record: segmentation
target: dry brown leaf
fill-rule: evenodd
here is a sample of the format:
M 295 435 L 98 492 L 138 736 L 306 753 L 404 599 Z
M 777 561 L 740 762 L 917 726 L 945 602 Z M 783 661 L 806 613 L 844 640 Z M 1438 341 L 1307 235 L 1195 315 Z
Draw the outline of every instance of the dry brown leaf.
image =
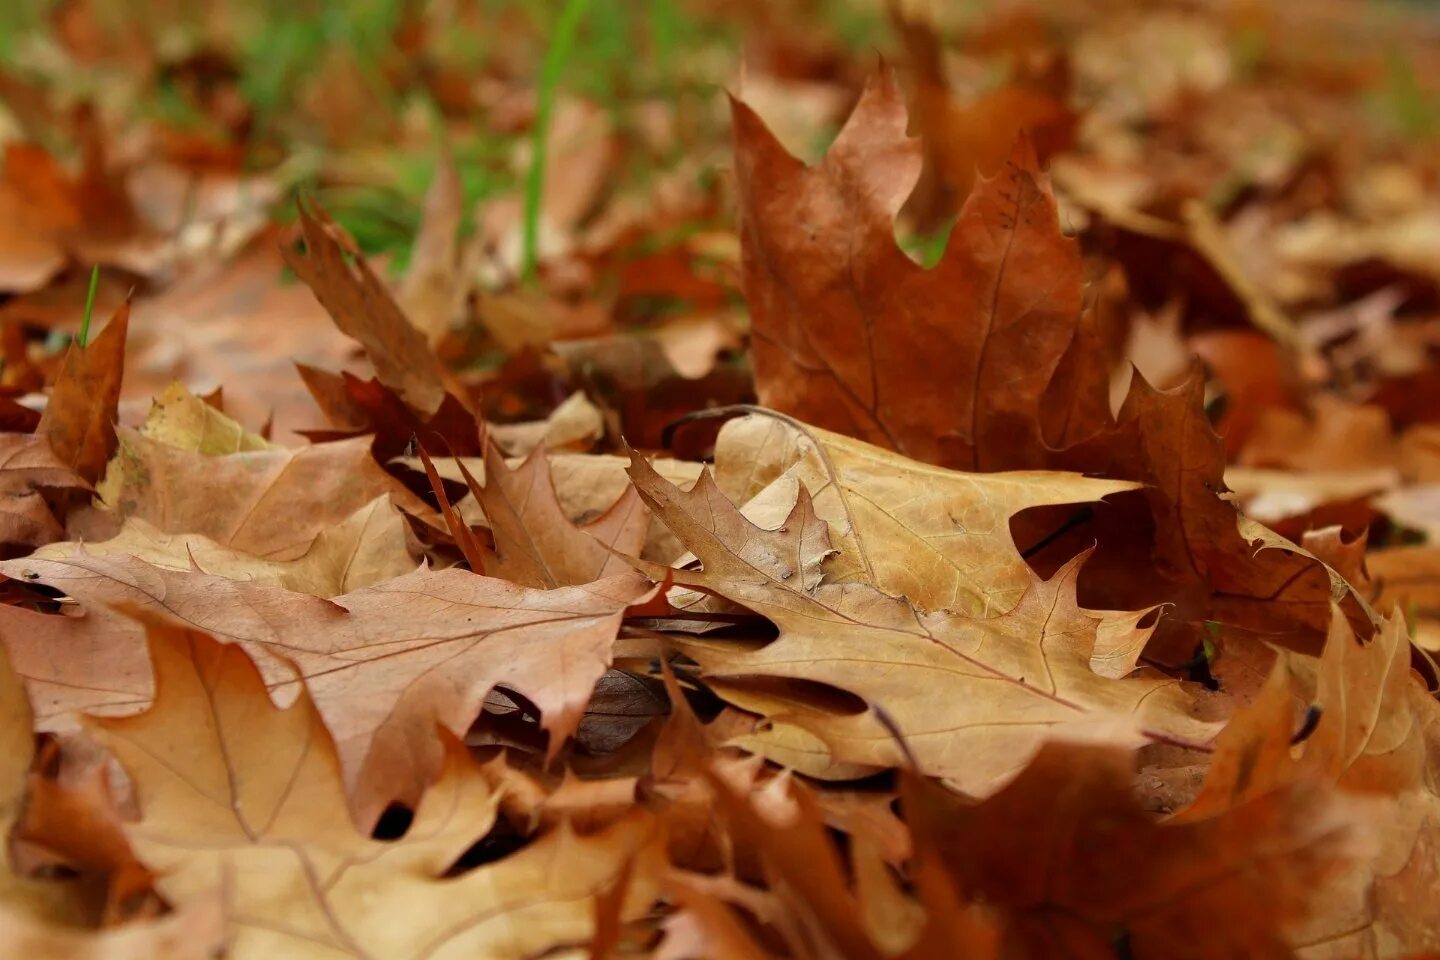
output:
M 809 422 L 941 466 L 975 470 L 1034 468 L 1045 463 L 1040 426 L 1042 397 L 1073 337 L 1081 306 L 1081 265 L 1077 244 L 1060 233 L 1054 198 L 1029 146 L 1022 144 L 993 179 L 980 183 L 965 205 L 941 261 L 928 271 L 906 257 L 894 240 L 894 218 L 920 171 L 920 145 L 905 137 L 906 113 L 891 73 L 882 71 L 870 84 L 821 164 L 808 168 L 784 150 L 747 105 L 734 103 L 745 291 L 752 315 L 756 388 L 762 403 Z
M 486 483 L 471 489 L 487 518 L 495 539 L 495 552 L 485 551 L 485 573 L 529 587 L 551 588 L 584 584 L 631 570 L 623 556 L 640 556 L 651 519 L 634 488 L 629 486 L 604 512 L 583 526 L 576 526 L 566 517 L 557 499 L 548 458 L 544 450 L 535 450 L 513 472 L 506 464 L 493 442 L 485 449 Z
M 1152 677 L 1112 680 L 1095 673 L 1089 665 L 1101 616 L 1081 610 L 1074 599 L 1078 560 L 1046 582 L 1029 574 L 1017 607 L 985 621 L 948 613 L 923 613 L 864 584 L 824 582 L 824 561 L 831 552 L 828 533 L 803 486 L 790 514 L 776 530 L 766 530 L 746 520 L 706 473 L 688 494 L 661 478 L 639 456 L 632 456 L 631 477 L 646 503 L 704 563 L 704 572 L 673 571 L 674 582 L 715 592 L 770 619 L 781 629 L 778 639 L 756 650 L 715 640 L 687 642 L 683 648 L 700 663 L 706 676 L 733 683 L 744 678 L 787 678 L 827 684 L 859 695 L 873 709 L 859 714 L 805 712 L 801 703 L 767 712 L 778 730 L 790 720 L 816 734 L 828 756 L 812 762 L 807 772 L 822 772 L 831 763 L 888 766 L 903 762 L 901 750 L 874 712 L 886 711 L 925 771 L 972 795 L 990 795 L 1016 774 L 1047 737 L 1073 725 L 1100 726 L 1111 740 L 1137 744 L 1146 740 L 1204 741 L 1211 729 L 1191 715 L 1192 703 L 1177 681 Z M 743 738 L 746 748 L 763 751 L 776 734 L 768 730 Z
M 115 426 L 117 419 L 130 307 L 128 300 L 117 311 L 105 328 L 86 345 L 75 343 L 70 346 L 36 432 L 46 438 L 59 459 L 71 466 L 88 482 L 93 484 L 99 479 L 116 446 Z
M 867 444 L 782 417 L 755 415 L 725 424 L 716 443 L 715 483 L 750 521 L 772 530 L 791 512 L 800 484 L 807 489 L 817 516 L 826 522 L 836 555 L 825 563 L 827 582 L 869 584 L 884 593 L 905 598 L 924 611 L 946 610 L 977 618 L 998 616 L 1014 608 L 1029 585 L 1028 567 L 1014 546 L 1008 521 L 1027 507 L 1090 502 L 1138 486 L 1127 482 L 1092 479 L 1058 472 L 960 473 L 913 461 Z
M 132 556 L 155 566 L 177 571 L 198 571 L 230 579 L 272 586 L 321 597 L 331 597 L 373 585 L 413 571 L 420 559 L 407 523 L 386 496 L 380 496 L 346 518 L 321 530 L 303 554 L 290 560 L 269 560 L 228 548 L 201 534 L 167 534 L 137 517 L 126 518 L 117 534 L 109 540 L 85 543 L 54 543 L 33 552 L 30 557 L 62 561 L 79 553 L 100 556 Z
M 66 713 L 79 710 L 129 713 L 149 702 L 152 687 L 138 626 L 112 610 L 118 604 L 172 614 L 231 643 L 242 643 L 262 665 L 277 697 L 289 697 L 302 677 L 334 735 L 362 821 L 371 820 L 396 797 L 413 801 L 437 773 L 441 759 L 435 729 L 440 724 L 460 738 L 477 715 L 488 692 L 497 685 L 517 690 L 541 710 L 552 757 L 578 726 L 593 688 L 610 665 L 617 630 L 626 608 L 651 592 L 649 583 L 635 574 L 552 591 L 532 590 L 460 570 L 422 570 L 329 600 L 203 574 L 168 570 L 131 558 L 81 555 L 61 560 L 28 559 L 0 563 L 0 574 L 57 589 L 81 603 L 83 616 L 51 616 L 0 604 L 0 634 L 13 639 L 12 653 L 47 727 L 64 726 Z
M 103 500 L 94 508 L 72 514 L 69 530 L 73 537 L 93 542 L 115 537 L 125 520 L 140 519 L 163 533 L 199 534 L 235 551 L 270 560 L 290 560 L 304 555 L 321 532 L 350 516 L 380 496 L 391 495 L 400 507 L 416 514 L 429 514 L 429 508 L 381 469 L 371 457 L 367 438 L 362 437 L 294 449 L 267 449 L 215 456 L 179 449 L 121 427 L 119 448 L 101 486 Z
M 445 397 L 444 375 L 424 335 L 408 320 L 383 283 L 363 259 L 357 257 L 352 265 L 347 259 L 345 250 L 332 234 L 329 220 L 300 208 L 300 223 L 306 248 L 304 253 L 293 247 L 285 249 L 285 261 L 311 289 L 342 332 L 361 343 L 382 382 L 396 391 L 407 404 L 422 414 L 434 413 Z
M 43 438 L 27 434 L 0 433 L 0 548 L 12 555 L 18 550 L 35 547 L 63 538 L 63 530 L 41 491 L 86 491 L 89 486 L 73 469 L 58 458 Z
M 1415 894 L 1440 882 L 1440 770 L 1436 769 L 1436 746 L 1440 739 L 1440 707 L 1410 672 L 1410 646 L 1402 617 L 1391 616 L 1368 644 L 1360 644 L 1337 609 L 1327 643 L 1317 666 L 1293 656 L 1279 660 L 1260 697 L 1237 715 L 1217 741 L 1217 750 L 1201 793 L 1181 817 L 1190 820 L 1250 803 L 1311 777 L 1374 799 L 1369 820 L 1384 827 L 1377 832 L 1377 847 L 1317 893 L 1314 917 L 1294 933 L 1294 943 L 1309 956 L 1325 957 L 1414 955 L 1440 949 L 1440 924 L 1432 905 Z M 1314 715 L 1303 720 L 1295 691 L 1309 691 Z M 1307 733 L 1300 748 L 1293 747 L 1297 732 Z
M 88 721 L 126 769 L 134 784 L 143 819 L 126 829 L 138 854 L 159 873 L 162 892 L 180 905 L 219 890 L 226 913 L 229 957 L 469 957 L 524 958 L 586 941 L 592 933 L 592 902 L 627 868 L 632 882 L 623 907 L 628 919 L 645 910 L 653 896 L 658 837 L 648 816 L 638 811 L 600 834 L 581 838 L 563 826 L 500 862 L 446 878 L 446 871 L 495 824 L 499 795 L 454 739 L 447 740 L 445 771 L 422 800 L 407 834 L 395 842 L 374 841 L 356 831 L 348 818 L 337 753 L 321 716 L 305 692 L 287 709 L 272 705 L 259 671 L 242 650 L 153 614 L 146 622 L 158 696 L 151 710 L 134 717 Z
M 1054 742 L 1047 744 L 1009 787 L 978 805 L 966 805 L 910 775 L 902 800 L 918 846 L 936 856 L 955 877 L 959 888 L 987 903 L 1004 917 L 1002 953 L 1020 956 L 1112 957 L 1117 942 L 1137 957 L 1289 957 L 1285 936 L 1307 917 L 1316 889 L 1343 867 L 1358 848 L 1355 836 L 1364 832 L 1356 812 L 1313 784 L 1297 784 L 1204 820 L 1183 824 L 1162 824 L 1136 804 L 1131 791 L 1133 756 L 1114 747 Z

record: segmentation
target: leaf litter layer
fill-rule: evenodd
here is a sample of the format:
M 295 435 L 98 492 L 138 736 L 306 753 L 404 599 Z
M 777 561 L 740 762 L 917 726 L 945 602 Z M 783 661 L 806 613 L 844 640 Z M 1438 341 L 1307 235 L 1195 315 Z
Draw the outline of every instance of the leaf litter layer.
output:
M 7 145 L 0 191 L 0 477 L 6 492 L 0 562 L 0 818 L 10 842 L 0 880 L 0 938 L 11 952 L 58 957 L 534 958 L 1405 957 L 1440 950 L 1440 706 L 1436 702 L 1435 418 L 1433 158 L 1422 149 L 1434 66 L 1423 50 L 1377 85 L 1365 64 L 1408 41 L 1355 9 L 1047 8 L 995 9 L 962 24 L 918 5 L 876 5 L 868 25 L 892 59 L 868 64 L 828 21 L 745 4 L 726 14 L 748 35 L 745 78 L 726 99 L 706 71 L 740 62 L 701 4 L 658 3 L 653 24 L 600 0 L 546 17 L 439 5 L 346 19 L 356 32 L 326 39 L 276 9 L 261 29 L 292 33 L 263 60 L 227 33 L 229 6 L 183 30 L 197 54 L 114 24 L 101 3 L 70 3 L 22 33 L 16 73 L 0 75 Z M 567 48 L 614 90 L 556 82 Z M 137 77 L 101 109 L 62 110 L 120 76 Z M 467 60 L 445 37 L 516 38 Z M 549 29 L 583 37 L 531 69 Z M 652 48 L 661 74 L 615 50 Z M 421 132 L 401 99 L 430 102 Z

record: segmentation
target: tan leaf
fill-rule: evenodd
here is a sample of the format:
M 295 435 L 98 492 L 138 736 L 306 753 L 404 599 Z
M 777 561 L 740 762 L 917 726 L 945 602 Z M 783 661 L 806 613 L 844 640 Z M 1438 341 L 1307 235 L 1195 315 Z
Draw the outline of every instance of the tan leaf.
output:
M 154 401 L 145 421 L 138 430 L 141 435 L 172 447 L 211 456 L 271 449 L 273 445 L 257 434 L 248 431 L 217 408 L 197 397 L 178 382 L 172 384 Z
M 640 811 L 596 836 L 581 838 L 563 826 L 500 862 L 446 879 L 445 872 L 494 825 L 499 796 L 453 738 L 447 741 L 445 772 L 423 799 L 404 838 L 386 843 L 358 834 L 347 815 L 338 758 L 320 714 L 304 691 L 288 709 L 272 706 L 259 672 L 242 650 L 156 616 L 146 620 L 158 687 L 156 705 L 137 717 L 89 720 L 133 780 L 143 818 L 127 830 L 138 852 L 160 875 L 162 891 L 180 905 L 217 888 L 224 900 L 229 940 L 227 955 L 242 960 L 265 957 L 470 957 L 525 958 L 586 941 L 592 932 L 592 902 L 635 857 L 624 911 L 628 918 L 645 909 L 652 896 L 656 832 Z
M 860 696 L 873 709 L 859 714 L 776 711 L 770 715 L 780 729 L 790 717 L 822 739 L 833 761 L 888 766 L 904 761 L 899 747 L 874 714 L 880 708 L 889 715 L 927 774 L 940 777 L 962 792 L 983 796 L 994 792 L 1021 769 L 1046 738 L 1071 725 L 1100 726 L 1107 738 L 1123 743 L 1208 739 L 1210 727 L 1191 716 L 1191 700 L 1175 680 L 1148 676 L 1114 681 L 1089 668 L 1100 616 L 1079 609 L 1074 593 L 1079 560 L 1046 582 L 1030 575 L 1016 607 L 1002 615 L 980 620 L 949 613 L 923 613 L 864 584 L 824 582 L 823 560 L 831 551 L 828 534 L 803 486 L 790 514 L 776 530 L 766 530 L 745 519 L 705 473 L 688 494 L 661 478 L 639 456 L 632 456 L 631 476 L 646 503 L 704 563 L 704 572 L 673 571 L 674 582 L 715 592 L 772 620 L 780 629 L 780 637 L 757 650 L 713 640 L 689 642 L 683 648 L 700 663 L 707 678 L 794 678 L 831 685 Z M 767 736 L 751 735 L 746 746 L 763 750 Z
M 321 532 L 355 513 L 379 496 L 391 494 L 398 505 L 422 514 L 431 510 L 384 472 L 371 457 L 368 438 L 362 437 L 298 448 L 257 450 L 214 457 L 169 446 L 122 427 L 119 448 L 104 480 L 105 500 L 95 508 L 72 515 L 71 535 L 88 541 L 110 539 L 126 519 L 140 519 L 164 533 L 199 534 L 236 551 L 271 560 L 286 560 L 302 556 Z
M 101 556 L 132 556 L 153 565 L 176 571 L 200 571 L 229 579 L 279 587 L 299 593 L 329 598 L 411 572 L 420 561 L 406 522 L 385 496 L 380 496 L 334 525 L 322 529 L 304 553 L 290 560 L 270 560 L 230 549 L 201 534 L 166 534 L 136 516 L 125 520 L 116 536 L 102 542 L 51 544 L 32 553 L 31 558 L 62 561 L 79 553 Z
M 547 455 L 541 450 L 533 451 L 514 472 L 508 467 L 495 444 L 487 444 L 485 460 L 487 478 L 484 486 L 472 490 L 490 523 L 497 549 L 484 560 L 486 573 L 526 586 L 544 588 L 579 585 L 631 570 L 629 564 L 615 553 L 638 557 L 644 544 L 651 517 L 633 487 L 628 487 L 602 514 L 583 526 L 576 526 L 565 516 L 557 499 Z
M 1082 503 L 1138 487 L 1133 483 L 1092 479 L 1059 472 L 959 473 L 910 460 L 865 443 L 782 418 L 755 415 L 726 423 L 716 444 L 715 482 L 750 521 L 773 529 L 795 504 L 797 482 L 806 488 L 838 554 L 825 563 L 827 581 L 865 583 L 893 596 L 902 596 L 926 612 L 943 609 L 979 618 L 1001 615 L 1016 606 L 1028 585 L 1028 567 L 1014 547 L 1009 518 L 1027 508 L 1053 504 Z
M 170 613 L 230 643 L 241 643 L 257 658 L 276 697 L 290 697 L 302 677 L 335 738 L 362 822 L 372 819 L 394 798 L 415 799 L 438 772 L 441 759 L 434 732 L 438 724 L 463 737 L 491 689 L 500 684 L 524 695 L 541 710 L 552 757 L 577 728 L 592 690 L 611 663 L 613 643 L 626 607 L 646 597 L 651 585 L 636 574 L 550 591 L 533 590 L 461 570 L 420 570 L 328 601 L 267 586 L 154 567 L 134 558 L 79 555 L 62 560 L 27 559 L 0 563 L 0 573 L 52 587 L 81 602 L 83 616 L 51 616 L 0 604 L 0 634 L 10 639 L 18 671 L 25 677 L 47 727 L 63 726 L 65 713 L 79 710 L 130 713 L 149 701 L 152 689 L 139 626 L 111 609 L 117 604 Z

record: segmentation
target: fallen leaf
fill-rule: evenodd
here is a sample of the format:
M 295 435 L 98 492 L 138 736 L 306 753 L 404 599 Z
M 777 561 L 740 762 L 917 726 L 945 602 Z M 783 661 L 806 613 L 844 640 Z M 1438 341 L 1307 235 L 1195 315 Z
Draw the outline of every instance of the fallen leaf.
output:
M 1137 486 L 1128 482 L 1099 480 L 1058 472 L 962 473 L 918 463 L 876 447 L 786 418 L 753 415 L 726 423 L 716 443 L 715 485 L 753 522 L 770 529 L 780 525 L 795 504 L 799 485 L 805 486 L 817 516 L 826 522 L 836 554 L 824 565 L 828 583 L 865 583 L 889 595 L 904 597 L 923 611 L 946 610 L 976 618 L 994 617 L 1012 610 L 1028 587 L 1028 568 L 1013 543 L 1009 522 L 1015 514 L 1032 507 L 1093 501 Z
M 137 517 L 126 518 L 116 536 L 106 541 L 83 543 L 53 543 L 30 554 L 34 558 L 61 561 L 78 554 L 101 556 L 132 556 L 151 565 L 177 571 L 194 570 L 244 582 L 268 585 L 321 597 L 332 597 L 410 573 L 420 562 L 406 522 L 385 496 L 380 496 L 341 521 L 321 529 L 304 553 L 290 560 L 270 560 L 233 550 L 200 534 L 166 534 Z
M 1017 606 L 1002 615 L 982 620 L 949 613 L 925 614 L 866 585 L 824 583 L 824 561 L 832 552 L 826 527 L 815 514 L 808 491 L 802 487 L 793 509 L 777 529 L 767 530 L 748 522 L 705 473 L 690 492 L 681 492 L 634 455 L 630 475 L 645 502 L 705 564 L 703 572 L 672 571 L 674 582 L 720 594 L 770 619 L 780 630 L 779 638 L 756 650 L 714 641 L 685 642 L 682 648 L 700 663 L 706 677 L 728 680 L 763 677 L 792 678 L 831 685 L 860 696 L 872 709 L 859 714 L 788 713 L 782 705 L 771 717 L 777 728 L 790 718 L 819 737 L 834 762 L 889 766 L 904 759 L 875 712 L 887 713 L 926 772 L 971 795 L 988 796 L 1017 774 L 1045 738 L 1072 724 L 1106 725 L 1109 736 L 1124 744 L 1166 739 L 1193 742 L 1207 740 L 1211 728 L 1191 715 L 1191 702 L 1177 681 L 1152 677 L 1112 680 L 1093 672 L 1089 665 L 1100 617 L 1079 609 L 1074 593 L 1078 560 L 1045 583 L 1030 574 Z M 759 733 L 745 739 L 747 749 L 764 751 L 768 736 Z M 916 690 L 932 691 L 929 697 L 915 698 Z
M 398 301 L 405 314 L 431 345 L 436 344 L 447 332 L 456 313 L 463 290 L 459 283 L 459 252 L 458 237 L 463 211 L 462 189 L 452 150 L 447 140 L 442 139 L 436 166 L 426 198 L 420 231 L 415 240 L 410 263 L 398 293 Z
M 303 556 L 320 533 L 355 513 L 378 496 L 391 495 L 400 507 L 426 515 L 431 510 L 385 473 L 372 459 L 365 437 L 292 449 L 268 449 L 213 456 L 176 448 L 121 427 L 119 448 L 100 487 L 104 498 L 95 508 L 71 515 L 70 534 L 86 541 L 111 539 L 127 519 L 141 519 L 162 533 L 198 534 L 241 553 L 272 560 L 288 560 Z
M 892 76 L 884 70 L 871 83 L 822 163 L 810 168 L 788 154 L 744 103 L 733 103 L 746 297 L 750 307 L 757 392 L 762 403 L 809 422 L 941 466 L 979 470 L 1043 466 L 1045 447 L 1039 429 L 1041 399 L 1072 338 L 1081 307 L 1080 256 L 1075 242 L 1061 235 L 1054 198 L 1029 146 L 1022 142 L 993 180 L 982 181 L 964 205 L 943 256 L 933 270 L 925 270 L 905 256 L 894 240 L 894 218 L 920 172 L 920 144 L 905 138 L 906 112 Z
M 908 775 L 902 801 L 919 845 L 931 847 L 967 894 L 982 899 L 1004 917 L 1002 951 L 1020 955 L 1109 956 L 1119 941 L 1137 957 L 1289 956 L 1287 934 L 1307 918 L 1315 889 L 1345 867 L 1364 831 L 1356 812 L 1314 785 L 1302 784 L 1261 797 L 1208 819 L 1182 824 L 1164 824 L 1138 806 L 1131 793 L 1132 755 L 1116 747 L 1056 742 L 1046 744 L 1011 785 L 978 805 L 965 805 Z
M 17 669 L 26 679 L 46 728 L 64 727 L 69 712 L 131 713 L 150 701 L 152 685 L 141 651 L 141 628 L 112 610 L 118 604 L 167 613 L 247 649 L 260 662 L 277 697 L 290 697 L 301 678 L 334 735 L 361 822 L 371 821 L 394 799 L 414 800 L 438 772 L 441 761 L 435 729 L 440 724 L 461 738 L 494 686 L 514 689 L 540 708 L 552 758 L 578 727 L 593 689 L 611 663 L 613 643 L 626 608 L 646 598 L 651 585 L 636 574 L 544 592 L 459 570 L 421 570 L 328 600 L 263 585 L 152 566 L 136 558 L 81 555 L 59 560 L 28 559 L 0 563 L 0 573 L 34 584 L 48 585 L 81 603 L 83 616 L 51 616 L 0 604 L 0 631 L 10 638 Z
M 63 538 L 63 530 L 42 491 L 86 491 L 89 486 L 72 468 L 58 458 L 43 437 L 12 433 L 0 434 L 0 532 L 0 547 L 12 555 L 18 550 L 36 547 Z
M 363 836 L 348 819 L 338 757 L 322 717 L 305 692 L 287 709 L 272 706 L 259 672 L 241 649 L 152 615 L 146 621 L 158 695 L 153 707 L 139 716 L 88 721 L 133 779 L 143 818 L 126 829 L 140 856 L 158 872 L 162 891 L 180 905 L 218 889 L 224 901 L 230 957 L 368 957 L 488 956 L 520 959 L 588 940 L 592 927 L 591 904 L 630 863 L 631 887 L 623 909 L 628 918 L 644 910 L 653 894 L 654 828 L 642 812 L 599 834 L 580 838 L 564 826 L 499 862 L 450 877 L 446 873 L 494 825 L 499 797 L 453 738 L 447 741 L 444 772 L 420 804 L 405 836 L 389 844 Z M 374 904 L 425 903 L 424 909 L 395 914 Z
M 123 372 L 129 305 L 126 301 L 90 344 L 71 344 L 37 429 L 38 434 L 45 437 L 58 458 L 74 468 L 88 483 L 96 483 L 116 447 L 115 426 Z
M 542 588 L 576 586 L 623 573 L 631 568 L 623 556 L 638 556 L 644 544 L 651 519 L 634 488 L 629 487 L 597 517 L 580 527 L 567 518 L 557 500 L 548 458 L 543 450 L 533 451 L 515 471 L 510 470 L 494 443 L 486 446 L 486 480 L 484 486 L 472 486 L 472 493 L 485 513 L 495 539 L 495 551 L 487 555 L 483 563 L 488 574 L 526 586 Z
M 363 258 L 347 261 L 346 251 L 332 235 L 328 220 L 301 207 L 299 215 L 306 252 L 290 247 L 284 251 L 285 262 L 308 285 L 342 332 L 362 343 L 382 382 L 396 391 L 405 402 L 424 415 L 435 412 L 447 392 L 440 367 L 423 334 L 412 325 L 383 284 Z

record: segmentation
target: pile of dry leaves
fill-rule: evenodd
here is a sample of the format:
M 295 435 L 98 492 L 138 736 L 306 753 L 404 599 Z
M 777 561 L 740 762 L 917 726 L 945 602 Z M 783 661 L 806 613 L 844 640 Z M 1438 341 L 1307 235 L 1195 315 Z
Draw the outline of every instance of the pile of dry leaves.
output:
M 74 1 L 56 8 L 43 56 L 0 81 L 10 127 L 0 188 L 0 546 L 0 821 L 10 841 L 0 878 L 0 941 L 7 956 L 70 958 L 617 958 L 1412 957 L 1440 950 L 1440 465 L 1440 170 L 1416 131 L 1387 128 L 1370 97 L 1397 43 L 1423 48 L 1431 23 L 1320 3 L 1305 13 L 1254 3 L 1009 6 L 957 25 L 920 2 L 878 7 L 890 64 L 850 53 L 777 7 L 741 4 L 750 68 L 735 97 L 683 109 L 643 91 L 609 112 L 581 95 L 539 110 L 520 54 L 465 72 L 441 52 L 487 5 L 438 5 L 402 20 L 384 82 L 432 97 L 448 144 L 480 125 L 517 145 L 538 116 L 552 125 L 539 236 L 527 235 L 519 188 L 469 203 L 464 152 L 443 145 L 403 271 L 369 257 L 323 201 L 276 208 L 299 148 L 256 120 L 215 37 L 181 54 Z M 324 58 L 293 119 L 331 138 L 314 184 L 344 184 L 383 143 L 418 136 L 410 119 L 369 115 L 340 54 Z M 178 131 L 99 94 L 115 75 L 165 82 L 209 111 L 213 129 Z M 621 172 L 646 151 L 673 161 L 648 179 Z M 90 96 L 61 103 L 64 69 L 91 79 Z M 814 163 L 797 158 L 833 118 L 844 122 Z

